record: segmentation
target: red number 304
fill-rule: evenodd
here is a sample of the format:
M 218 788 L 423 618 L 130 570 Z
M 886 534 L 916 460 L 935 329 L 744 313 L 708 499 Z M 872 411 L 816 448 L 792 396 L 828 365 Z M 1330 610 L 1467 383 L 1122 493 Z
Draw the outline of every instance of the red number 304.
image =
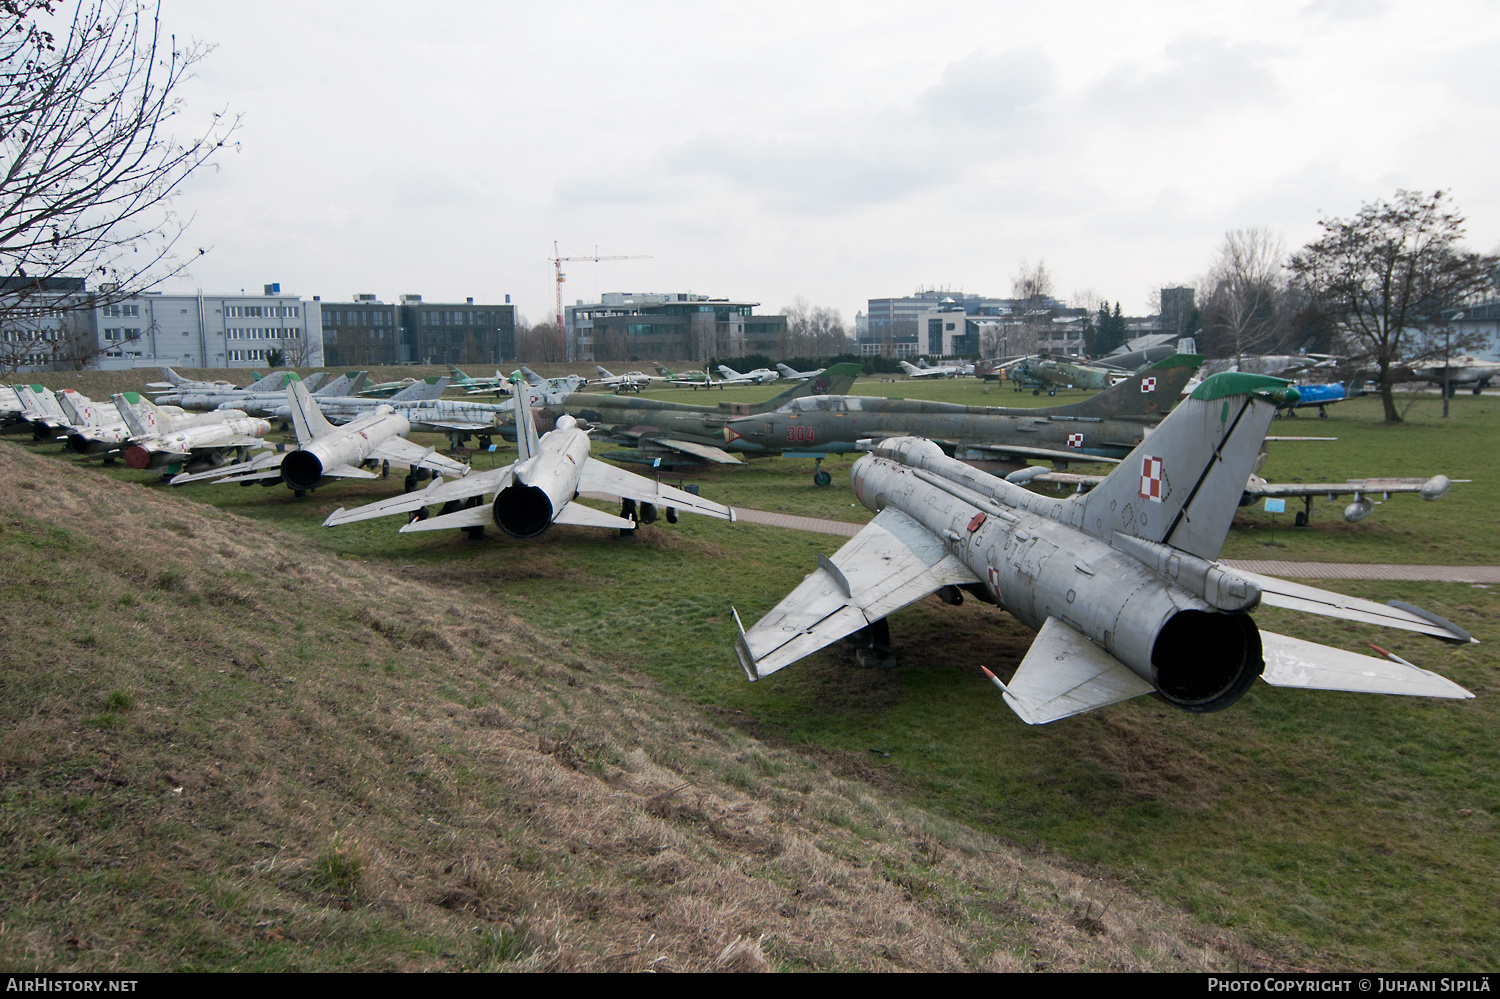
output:
M 804 441 L 809 442 L 815 440 L 815 432 L 813 428 L 797 425 L 792 425 L 788 427 L 787 441 L 792 442 Z

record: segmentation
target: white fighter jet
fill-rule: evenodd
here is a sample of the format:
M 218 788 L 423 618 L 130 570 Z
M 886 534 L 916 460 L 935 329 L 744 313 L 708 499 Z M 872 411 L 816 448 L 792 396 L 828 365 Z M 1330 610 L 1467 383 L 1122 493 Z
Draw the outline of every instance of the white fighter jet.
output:
M 510 537 L 521 539 L 537 537 L 555 523 L 631 531 L 640 523 L 653 523 L 660 508 L 664 508 L 667 521 L 675 524 L 678 510 L 734 521 L 733 509 L 618 468 L 589 456 L 591 441 L 572 416 L 558 416 L 555 429 L 540 438 L 524 392 L 514 393 L 518 456 L 516 463 L 451 482 L 436 480 L 422 491 L 348 510 L 339 509 L 325 520 L 325 527 L 398 514 L 422 516 L 407 523 L 402 532 L 461 528 L 478 540 L 487 526 L 494 525 Z M 582 491 L 623 498 L 621 517 L 575 502 Z M 441 515 L 425 519 L 427 506 L 442 505 Z
M 743 374 L 721 363 L 718 367 L 723 382 L 717 383 L 728 386 L 772 383 L 780 378 L 780 374 L 776 371 L 762 367 Z
M 820 368 L 810 371 L 799 371 L 783 363 L 777 363 L 775 366 L 783 378 L 790 381 L 804 381 L 816 377 L 824 372 L 827 368 Z
M 299 444 L 296 450 L 264 454 L 251 461 L 216 469 L 206 474 L 180 475 L 171 481 L 174 486 L 211 478 L 221 484 L 259 481 L 268 486 L 282 480 L 299 498 L 318 486 L 343 478 L 379 478 L 380 474 L 363 466 L 390 463 L 460 476 L 468 473 L 468 466 L 403 438 L 410 429 L 409 421 L 387 404 L 378 405 L 374 410 L 339 427 L 329 423 L 306 388 L 294 381 L 287 390 L 291 418 Z
M 249 449 L 265 446 L 262 439 L 270 429 L 270 423 L 263 419 L 225 413 L 223 418 L 205 424 L 186 421 L 179 425 L 173 416 L 164 413 L 151 402 L 140 397 L 132 404 L 125 404 L 123 394 L 116 406 L 130 432 L 132 443 L 124 449 L 125 464 L 134 469 L 166 469 L 167 475 L 183 471 L 190 473 L 225 464 L 231 452 L 236 452 L 243 461 Z

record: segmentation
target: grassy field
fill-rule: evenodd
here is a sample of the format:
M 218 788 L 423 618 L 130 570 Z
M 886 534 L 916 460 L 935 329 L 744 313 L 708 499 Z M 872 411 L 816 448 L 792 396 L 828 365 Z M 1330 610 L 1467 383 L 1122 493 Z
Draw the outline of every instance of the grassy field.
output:
M 1372 599 L 1406 599 L 1449 617 L 1487 643 L 1459 649 L 1338 622 L 1262 610 L 1261 626 L 1355 649 L 1372 640 L 1471 689 L 1475 701 L 1441 702 L 1276 690 L 1259 684 L 1232 710 L 1200 718 L 1145 699 L 1035 730 L 1019 723 L 977 672 L 981 662 L 1007 677 L 1030 643 L 1030 633 L 993 608 L 923 601 L 891 618 L 902 670 L 862 672 L 844 649 L 831 649 L 751 686 L 732 660 L 730 603 L 753 622 L 842 539 L 692 518 L 623 543 L 600 532 L 556 528 L 533 544 L 396 533 L 397 519 L 321 529 L 328 511 L 389 493 L 390 484 L 351 483 L 296 502 L 284 488 L 208 487 L 150 497 L 184 525 L 226 517 L 233 530 L 252 531 L 267 563 L 339 565 L 364 573 L 361 594 L 407 585 L 460 610 L 454 622 L 429 609 L 434 631 L 487 619 L 591 665 L 590 684 L 634 683 L 605 714 L 628 711 L 636 696 L 697 702 L 734 749 L 698 767 L 732 793 L 760 800 L 786 793 L 785 774 L 835 770 L 897 803 L 1016 846 L 1023 861 L 1048 857 L 1128 898 L 1150 896 L 1217 933 L 1296 966 L 1410 969 L 1494 969 L 1500 956 L 1500 881 L 1495 818 L 1500 812 L 1500 683 L 1495 682 L 1496 591 L 1467 585 L 1335 583 L 1329 587 Z M 1500 480 L 1500 459 L 1482 443 L 1500 428 L 1496 399 L 1462 396 L 1445 422 L 1436 396 L 1415 399 L 1404 426 L 1382 427 L 1371 399 L 1334 406 L 1327 420 L 1278 421 L 1272 433 L 1337 436 L 1340 441 L 1276 443 L 1264 473 L 1273 480 L 1336 481 L 1355 476 L 1445 474 L 1472 479 L 1435 504 L 1397 496 L 1361 524 L 1344 524 L 1336 506 L 1317 506 L 1312 527 L 1297 530 L 1258 511 L 1242 510 L 1225 548 L 1226 557 L 1467 564 L 1500 562 L 1490 498 Z M 301 683 L 329 663 L 328 684 L 341 689 L 359 656 L 398 670 L 339 704 L 362 719 L 383 696 L 399 699 L 405 716 L 434 718 L 443 732 L 442 707 L 497 695 L 495 684 L 443 679 L 449 660 L 424 648 L 419 663 L 371 655 L 369 631 L 343 630 L 355 592 L 302 608 L 275 572 L 261 571 L 232 585 L 257 601 L 251 622 L 231 603 L 195 625 L 196 641 L 228 646 L 235 635 L 279 659 L 297 659 Z M 849 495 L 846 458 L 830 459 L 833 487 L 814 490 L 807 460 L 770 459 L 693 476 L 708 497 L 759 508 L 861 521 L 869 516 Z M 45 656 L 80 647 L 65 608 L 42 609 L 71 571 L 32 555 L 13 532 L 0 537 L 35 576 L 13 583 L 8 624 L 26 622 L 15 601 L 53 619 Z M 591 737 L 587 708 L 559 706 L 569 693 L 552 680 L 529 730 L 549 739 L 608 741 L 621 761 L 650 727 L 638 719 Z M 69 677 L 55 668 L 48 683 L 13 700 L 11 723 L 22 733 Z M 132 726 L 141 715 L 113 710 L 104 690 L 71 692 L 76 732 L 91 733 L 85 719 L 113 713 Z M 900 386 L 912 394 L 967 393 L 988 404 L 1040 400 L 967 382 Z M 37 813 L 10 800 L 8 829 L 36 829 Z M 120 622 L 108 642 L 140 641 L 154 626 Z M 115 469 L 105 477 L 146 496 L 145 475 Z M 137 530 L 129 505 L 100 517 L 117 531 Z M 145 672 L 107 685 L 129 697 L 154 681 Z M 183 542 L 183 573 L 217 557 Z M 725 934 L 678 961 L 688 967 L 740 933 Z M 299 704 L 277 695 L 263 722 L 281 721 Z M 864 837 L 858 815 L 830 816 L 831 827 Z M 71 525 L 68 544 L 102 545 L 84 523 Z M 226 759 L 228 734 L 188 758 Z M 356 746 L 339 713 L 324 707 L 325 725 Z M 175 624 L 159 629 L 164 648 L 181 663 Z M 652 742 L 650 753 L 681 753 L 681 735 Z M 420 786 L 457 794 L 448 770 Z M 375 764 L 351 757 L 337 773 L 359 775 Z M 325 894 L 291 892 L 310 913 Z M 98 562 L 97 554 L 60 557 L 65 567 Z M 178 600 L 170 586 L 149 598 L 167 606 Z M 163 560 L 161 523 L 147 527 Z M 329 839 L 307 862 L 339 852 Z M 209 674 L 190 691 L 211 699 Z M 477 962 L 472 949 L 446 966 Z M 33 952 L 0 940 L 11 955 Z M 491 782 L 476 797 L 504 793 Z M 808 965 L 773 955 L 776 966 Z

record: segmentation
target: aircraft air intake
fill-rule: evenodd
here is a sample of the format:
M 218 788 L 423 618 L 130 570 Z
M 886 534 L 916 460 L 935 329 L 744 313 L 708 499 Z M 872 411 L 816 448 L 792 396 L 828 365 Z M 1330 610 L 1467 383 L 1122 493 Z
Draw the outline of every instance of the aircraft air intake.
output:
M 493 503 L 493 514 L 495 522 L 507 535 L 519 539 L 525 539 L 535 537 L 543 533 L 552 522 L 554 511 L 552 503 L 546 492 L 534 486 L 513 485 L 498 493 Z
M 1154 685 L 1163 698 L 1178 708 L 1195 713 L 1209 713 L 1229 707 L 1247 691 L 1264 667 L 1259 630 L 1247 614 L 1184 610 L 1171 617 L 1158 634 L 1152 648 L 1151 661 Z

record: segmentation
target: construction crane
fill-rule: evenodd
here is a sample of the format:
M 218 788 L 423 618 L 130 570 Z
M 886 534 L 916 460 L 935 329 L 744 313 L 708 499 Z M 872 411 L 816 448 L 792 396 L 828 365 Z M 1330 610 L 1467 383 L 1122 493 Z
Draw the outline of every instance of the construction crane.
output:
M 567 360 L 567 351 L 562 290 L 565 276 L 560 264 L 565 261 L 604 261 L 634 259 L 649 259 L 650 255 L 605 255 L 579 256 L 561 256 L 559 250 L 558 243 L 554 241 L 554 257 L 549 259 L 554 263 L 556 290 L 556 319 L 559 341 L 559 359 Z

